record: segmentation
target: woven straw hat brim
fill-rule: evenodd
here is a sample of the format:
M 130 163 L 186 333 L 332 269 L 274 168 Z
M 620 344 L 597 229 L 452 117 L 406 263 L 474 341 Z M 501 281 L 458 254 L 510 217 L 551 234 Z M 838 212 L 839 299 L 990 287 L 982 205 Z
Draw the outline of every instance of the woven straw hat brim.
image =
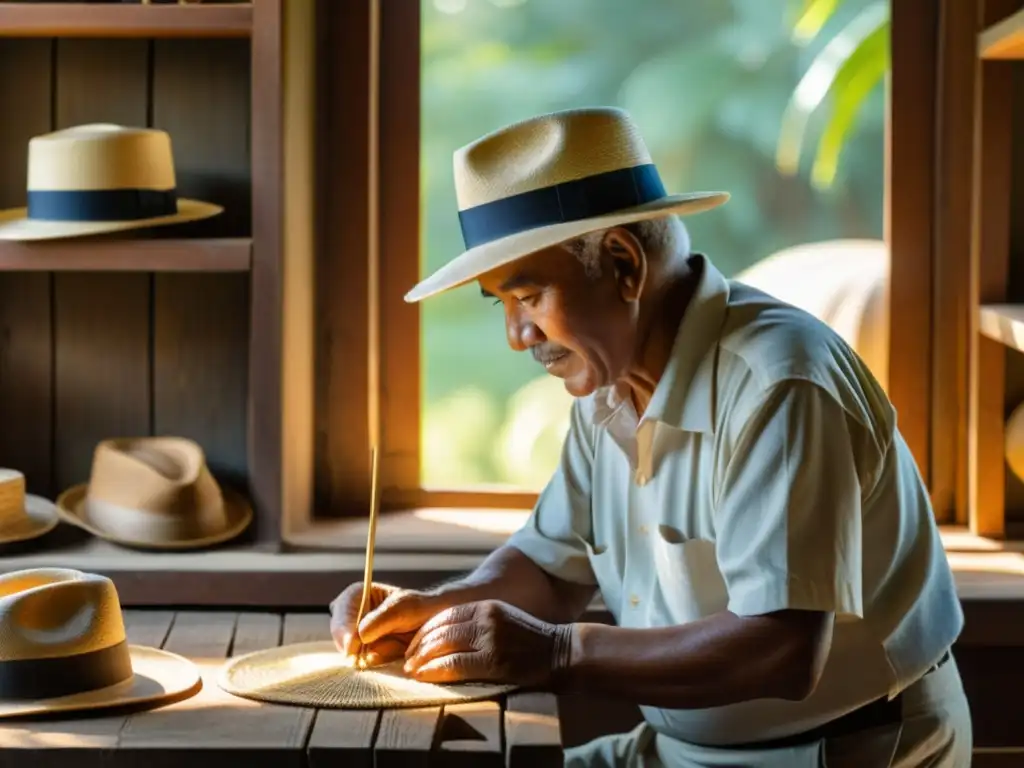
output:
M 115 707 L 167 703 L 191 697 L 202 688 L 201 677 L 195 664 L 179 655 L 153 648 L 131 645 L 129 649 L 134 676 L 129 680 L 111 687 L 49 699 L 37 700 L 0 700 L 0 719 L 55 713 L 96 710 Z
M 402 671 L 402 659 L 367 670 L 355 670 L 345 665 L 345 657 L 330 640 L 286 645 L 254 652 L 230 660 L 220 671 L 217 685 L 232 695 L 263 702 L 333 709 L 387 709 L 443 705 L 491 699 L 516 688 L 516 686 L 483 684 L 458 684 L 444 685 L 421 682 L 405 676 Z
M 405 302 L 414 303 L 465 284 L 494 269 L 555 245 L 589 233 L 620 225 L 672 215 L 685 216 L 707 211 L 726 203 L 731 195 L 725 192 L 695 192 L 672 195 L 641 205 L 595 217 L 541 227 L 510 235 L 469 249 L 424 279 L 405 295 Z
M 171 215 L 128 221 L 96 222 L 77 222 L 43 221 L 28 219 L 26 207 L 0 211 L 0 240 L 17 241 L 35 241 L 78 237 L 196 221 L 218 215 L 223 211 L 223 207 L 210 203 L 188 199 L 179 199 L 177 203 L 178 213 Z
M 88 483 L 71 487 L 58 496 L 56 503 L 60 517 L 65 521 L 82 529 L 99 538 L 121 545 L 138 549 L 164 551 L 197 549 L 216 545 L 230 540 L 241 534 L 251 523 L 253 516 L 251 504 L 240 494 L 229 488 L 223 488 L 222 492 L 227 516 L 227 525 L 218 533 L 204 538 L 178 541 L 166 541 L 158 544 L 146 541 L 135 541 L 121 537 L 94 524 L 89 516 Z
M 43 536 L 56 527 L 60 520 L 60 516 L 56 505 L 47 499 L 26 493 L 24 504 L 25 514 L 9 521 L 0 522 L 0 544 L 6 544 L 26 541 Z

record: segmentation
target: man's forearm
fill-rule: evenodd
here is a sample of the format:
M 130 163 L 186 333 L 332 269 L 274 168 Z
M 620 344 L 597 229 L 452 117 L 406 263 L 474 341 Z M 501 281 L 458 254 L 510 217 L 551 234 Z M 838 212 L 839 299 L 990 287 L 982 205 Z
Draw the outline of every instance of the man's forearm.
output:
M 558 682 L 567 691 L 602 694 L 627 699 L 637 704 L 676 709 L 707 708 L 760 698 L 802 699 L 813 690 L 830 637 L 831 621 L 812 614 L 741 618 L 726 611 L 683 626 L 649 629 L 631 629 L 599 624 L 575 624 L 568 670 L 560 673 Z M 825 629 L 825 635 L 815 631 L 815 626 Z
M 561 582 L 551 577 L 517 549 L 510 546 L 503 546 L 493 552 L 471 573 L 440 588 L 442 592 L 450 593 L 462 602 L 485 600 L 497 600 L 511 604 L 542 620 L 557 623 L 576 621 L 586 608 L 596 588 Z

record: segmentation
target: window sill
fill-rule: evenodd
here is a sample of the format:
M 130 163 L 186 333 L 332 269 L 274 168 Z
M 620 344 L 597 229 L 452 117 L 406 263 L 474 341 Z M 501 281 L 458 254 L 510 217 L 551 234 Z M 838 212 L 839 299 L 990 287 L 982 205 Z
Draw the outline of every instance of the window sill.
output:
M 37 547 L 0 558 L 0 572 L 39 567 L 65 567 L 103 574 L 115 580 L 123 606 L 230 606 L 236 608 L 326 608 L 329 602 L 346 584 L 363 579 L 363 551 L 337 552 L 276 552 L 259 545 L 246 544 L 192 552 L 150 552 L 130 550 L 99 540 L 86 539 L 59 546 Z M 375 557 L 375 579 L 411 588 L 424 588 L 472 570 L 484 557 L 479 554 L 422 551 L 400 553 L 378 552 Z
M 503 544 L 528 518 L 531 511 L 520 509 L 436 508 L 423 508 L 381 513 L 377 523 L 375 552 L 429 552 L 487 554 Z M 348 551 L 363 554 L 366 544 L 367 520 L 358 518 L 314 521 L 300 530 L 289 532 L 286 537 L 289 548 L 315 551 Z
M 326 609 L 327 604 L 345 585 L 362 579 L 365 520 L 320 522 L 292 537 L 289 551 L 277 552 L 248 543 L 206 551 L 162 553 L 130 550 L 59 528 L 44 543 L 5 552 L 0 561 L 0 572 L 36 567 L 68 567 L 106 574 L 115 580 L 124 606 L 200 606 Z M 473 570 L 525 518 L 526 512 L 493 514 L 487 523 L 470 524 L 475 511 L 459 510 L 453 515 L 437 509 L 428 514 L 416 511 L 388 514 L 379 521 L 375 579 L 411 588 L 423 588 Z M 1001 542 L 976 537 L 959 528 L 943 527 L 943 539 L 969 619 L 964 635 L 979 643 L 997 627 L 1001 643 L 1011 636 L 1024 646 L 1024 541 Z M 599 600 L 591 608 L 599 613 L 604 610 Z

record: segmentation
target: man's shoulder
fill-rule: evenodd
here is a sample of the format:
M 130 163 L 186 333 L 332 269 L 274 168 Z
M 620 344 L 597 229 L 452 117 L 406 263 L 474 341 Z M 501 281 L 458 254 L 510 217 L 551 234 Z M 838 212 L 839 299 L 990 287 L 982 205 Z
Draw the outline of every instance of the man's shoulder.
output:
M 770 384 L 775 378 L 804 373 L 814 375 L 820 370 L 835 367 L 840 359 L 855 354 L 842 337 L 828 325 L 804 310 L 787 303 L 757 289 L 735 281 L 730 285 L 730 298 L 719 346 L 735 360 L 741 361 L 750 368 L 754 375 Z
M 730 288 L 730 300 L 721 336 L 715 373 L 719 390 L 726 404 L 735 407 L 737 416 L 752 408 L 771 392 L 783 386 L 813 385 L 836 401 L 848 414 L 872 432 L 888 433 L 894 428 L 895 417 L 890 401 L 866 364 L 842 336 L 827 324 L 805 311 L 740 282 L 732 281 Z

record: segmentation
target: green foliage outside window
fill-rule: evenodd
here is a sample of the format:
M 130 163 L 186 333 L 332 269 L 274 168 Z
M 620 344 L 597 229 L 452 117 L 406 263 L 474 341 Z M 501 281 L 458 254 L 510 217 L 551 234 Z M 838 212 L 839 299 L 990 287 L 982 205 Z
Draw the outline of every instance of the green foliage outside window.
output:
M 888 13 L 876 0 L 423 0 L 422 62 L 422 271 L 434 270 L 462 250 L 452 178 L 452 152 L 460 146 L 499 126 L 540 113 L 584 105 L 616 105 L 634 114 L 669 190 L 726 189 L 733 194 L 728 206 L 687 220 L 695 248 L 707 254 L 730 277 L 785 247 L 822 240 L 882 237 L 884 102 L 883 82 L 888 66 Z M 539 489 L 548 478 L 559 453 L 569 399 L 558 380 L 549 377 L 528 357 L 507 348 L 502 313 L 470 285 L 423 303 L 423 479 L 426 486 L 460 487 L 493 484 Z

